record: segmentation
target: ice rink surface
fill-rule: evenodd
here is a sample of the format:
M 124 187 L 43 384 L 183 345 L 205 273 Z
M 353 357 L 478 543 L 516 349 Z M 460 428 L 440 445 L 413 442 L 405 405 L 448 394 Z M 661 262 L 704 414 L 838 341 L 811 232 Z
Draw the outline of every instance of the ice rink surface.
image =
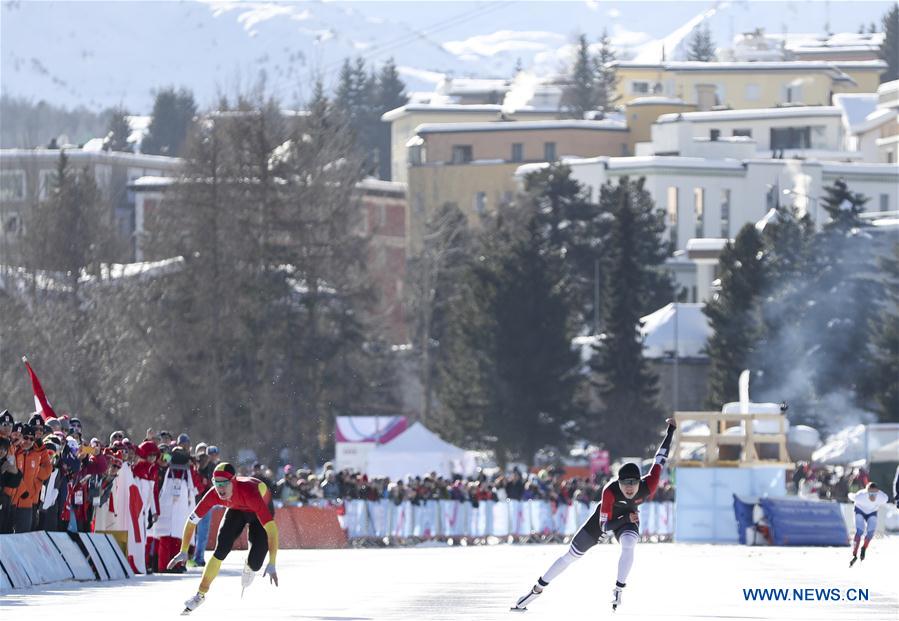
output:
M 524 613 L 511 613 L 508 608 L 567 547 L 559 545 L 511 545 L 344 550 L 281 551 L 277 560 L 281 584 L 278 589 L 258 578 L 241 600 L 239 572 L 246 552 L 233 552 L 227 559 L 204 604 L 190 616 L 199 619 L 292 619 L 329 621 L 520 620 L 579 620 L 616 618 L 636 621 L 664 619 L 827 620 L 899 620 L 899 537 L 875 539 L 866 560 L 848 569 L 849 548 L 779 548 L 670 544 L 640 544 L 621 608 L 614 615 L 608 602 L 615 579 L 618 549 L 616 544 L 597 546 L 560 576 Z M 161 575 L 114 583 L 64 584 L 0 595 L 0 619 L 6 621 L 37 619 L 101 619 L 107 621 L 175 618 L 198 586 L 200 570 L 196 568 L 185 575 Z M 743 588 L 772 588 L 805 589 L 868 589 L 869 601 L 744 601 Z

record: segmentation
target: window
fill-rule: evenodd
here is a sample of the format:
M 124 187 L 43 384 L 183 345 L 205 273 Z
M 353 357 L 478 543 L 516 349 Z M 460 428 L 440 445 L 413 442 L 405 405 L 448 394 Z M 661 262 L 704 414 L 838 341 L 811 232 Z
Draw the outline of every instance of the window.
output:
M 732 132 L 732 136 L 737 137 L 743 137 L 752 138 L 752 129 L 734 129 Z
M 422 165 L 423 161 L 422 154 L 422 145 L 415 145 L 408 148 L 409 164 L 413 166 L 418 166 Z
M 695 237 L 700 238 L 704 237 L 704 188 L 694 188 L 694 205 L 695 227 Z
M 749 101 L 756 101 L 760 99 L 760 88 L 758 84 L 749 83 L 745 85 L 745 99 Z
M 474 197 L 474 203 L 473 205 L 475 213 L 481 216 L 486 215 L 487 209 L 487 196 L 485 192 L 477 192 Z
M 667 205 L 666 209 L 667 219 L 667 224 L 669 228 L 669 238 L 672 244 L 676 247 L 678 242 L 678 188 L 675 186 L 669 186 L 667 192 Z
M 719 129 L 711 129 L 710 132 L 710 140 L 713 141 L 717 141 L 720 137 L 721 133 Z
M 55 181 L 55 171 L 47 169 L 47 170 L 39 170 L 38 191 L 38 200 L 42 201 L 49 198 Z
M 524 158 L 523 157 L 523 143 L 513 143 L 511 149 L 511 162 L 522 162 Z
M 544 157 L 547 162 L 553 162 L 557 160 L 556 146 L 556 142 L 545 142 L 544 145 Z
M 786 86 L 784 98 L 787 103 L 802 103 L 802 93 L 801 84 L 792 84 L 787 86 Z
M 894 163 L 894 155 L 892 151 L 888 151 L 886 155 L 886 163 Z
M 805 127 L 796 127 L 774 128 L 770 128 L 770 150 L 793 149 L 807 149 L 811 147 L 811 128 L 807 126 Z
M 3 225 L 5 234 L 18 234 L 21 230 L 21 221 L 19 216 L 16 212 L 11 214 L 7 215 Z
M 731 193 L 730 189 L 723 189 L 721 192 L 721 204 L 720 208 L 721 212 L 721 225 L 720 236 L 723 238 L 730 238 L 730 215 Z
M 650 93 L 650 86 L 649 82 L 643 81 L 633 81 L 631 84 L 631 90 L 632 94 L 640 94 L 642 95 Z
M 766 195 L 766 212 L 779 207 L 780 205 L 780 201 L 779 186 L 776 184 L 772 185 L 769 185 Z
M 880 194 L 879 207 L 881 211 L 889 211 L 889 194 Z
M 13 201 L 20 201 L 25 199 L 25 173 L 21 170 L 10 170 L 6 171 L 0 171 L 0 200 Z
M 456 164 L 464 164 L 472 161 L 472 145 L 454 145 L 452 148 L 452 158 L 451 163 Z

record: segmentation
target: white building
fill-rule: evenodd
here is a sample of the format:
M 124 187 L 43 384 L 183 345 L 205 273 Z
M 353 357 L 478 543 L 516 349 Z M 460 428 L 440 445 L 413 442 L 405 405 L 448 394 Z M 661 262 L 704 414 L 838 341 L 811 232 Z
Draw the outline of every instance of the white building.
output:
M 68 147 L 61 149 L 1 149 L 0 155 L 0 248 L 12 248 L 22 236 L 26 212 L 35 205 L 48 199 L 61 154 L 64 150 L 71 170 L 88 170 L 93 174 L 98 187 L 103 193 L 113 213 L 118 232 L 130 247 L 130 253 L 121 260 L 137 260 L 136 219 L 136 196 L 130 184 L 138 178 L 149 176 L 164 177 L 178 175 L 184 161 L 179 158 L 101 150 L 102 141 L 90 141 L 84 148 Z
M 847 148 L 857 151 L 861 154 L 864 161 L 888 163 L 899 163 L 899 80 L 881 84 L 876 94 L 863 95 L 857 94 L 839 94 L 834 96 L 834 103 L 843 109 L 843 121 Z
M 851 189 L 869 197 L 868 211 L 894 211 L 899 203 L 899 167 L 887 164 L 847 163 L 812 160 L 758 158 L 732 159 L 654 155 L 631 157 L 603 157 L 566 160 L 575 178 L 589 189 L 593 200 L 598 200 L 601 185 L 628 175 L 631 179 L 645 177 L 645 186 L 659 207 L 666 212 L 667 232 L 677 251 L 669 262 L 679 284 L 687 289 L 689 302 L 705 301 L 716 273 L 717 254 L 726 240 L 734 237 L 743 225 L 759 221 L 777 204 L 793 203 L 820 225 L 827 215 L 819 205 L 825 187 L 842 178 Z M 516 173 L 519 177 L 546 164 L 531 164 L 520 167 Z
M 838 106 L 789 106 L 791 107 L 691 112 L 661 115 L 651 129 L 652 142 L 637 144 L 637 155 L 669 155 L 744 158 L 765 158 L 770 157 L 853 161 L 862 159 L 862 154 L 845 150 L 843 118 L 844 109 Z

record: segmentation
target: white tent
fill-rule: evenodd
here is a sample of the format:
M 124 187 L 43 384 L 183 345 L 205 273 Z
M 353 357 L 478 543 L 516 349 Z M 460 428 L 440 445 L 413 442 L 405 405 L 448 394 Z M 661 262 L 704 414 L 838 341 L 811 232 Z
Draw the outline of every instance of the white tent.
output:
M 420 423 L 416 423 L 389 443 L 377 446 L 369 453 L 367 471 L 371 476 L 387 476 L 394 480 L 406 477 L 407 475 L 422 476 L 435 470 L 438 475 L 449 476 L 454 473 L 471 474 L 475 467 L 473 454 L 443 440 Z

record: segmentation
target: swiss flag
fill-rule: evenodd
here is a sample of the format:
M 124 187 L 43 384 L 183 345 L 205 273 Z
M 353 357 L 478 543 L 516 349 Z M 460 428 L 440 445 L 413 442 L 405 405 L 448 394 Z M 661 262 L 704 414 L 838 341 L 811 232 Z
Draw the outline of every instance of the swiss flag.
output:
M 24 355 L 23 360 L 31 380 L 33 389 L 36 411 L 40 412 L 44 420 L 57 417 L 49 402 L 39 381 L 30 364 Z

